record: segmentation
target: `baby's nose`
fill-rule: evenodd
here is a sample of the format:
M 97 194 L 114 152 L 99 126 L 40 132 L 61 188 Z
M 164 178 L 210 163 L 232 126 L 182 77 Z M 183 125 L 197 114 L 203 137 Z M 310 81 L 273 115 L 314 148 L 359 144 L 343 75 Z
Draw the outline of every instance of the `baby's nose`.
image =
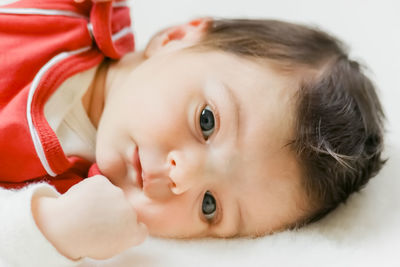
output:
M 202 180 L 201 178 L 203 163 L 201 159 L 198 155 L 193 154 L 189 154 L 185 155 L 179 152 L 171 152 L 168 157 L 169 171 L 169 177 L 171 181 L 169 185 L 171 192 L 177 195 L 182 194 L 187 191 L 193 187 L 198 185 Z

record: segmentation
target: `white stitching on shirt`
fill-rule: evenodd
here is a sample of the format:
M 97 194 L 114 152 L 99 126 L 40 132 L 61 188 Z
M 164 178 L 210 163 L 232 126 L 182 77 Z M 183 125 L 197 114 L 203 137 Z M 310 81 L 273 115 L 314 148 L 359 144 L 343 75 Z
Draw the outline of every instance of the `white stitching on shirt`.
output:
M 133 34 L 132 30 L 130 26 L 126 27 L 125 27 L 118 32 L 112 35 L 112 41 L 114 42 L 119 39 L 126 35 L 130 34 L 131 33 Z
M 112 5 L 113 8 L 120 7 L 128 7 L 129 5 L 128 6 L 128 1 L 120 1 L 118 2 L 113 2 Z
M 61 10 L 47 9 L 27 8 L 0 8 L 0 13 L 4 14 L 8 14 L 29 15 L 49 15 L 64 16 L 80 18 L 84 18 L 84 19 L 88 20 L 88 17 L 85 16 L 71 11 Z

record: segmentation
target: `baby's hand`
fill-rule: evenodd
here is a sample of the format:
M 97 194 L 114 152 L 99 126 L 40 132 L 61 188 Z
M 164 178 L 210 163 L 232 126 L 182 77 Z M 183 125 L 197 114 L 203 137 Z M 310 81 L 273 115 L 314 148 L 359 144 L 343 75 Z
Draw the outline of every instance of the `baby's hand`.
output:
M 81 257 L 88 257 L 96 259 L 105 259 L 113 256 L 132 246 L 137 245 L 143 242 L 147 235 L 147 227 L 142 223 L 137 223 L 137 216 L 132 206 L 125 197 L 121 189 L 111 184 L 107 178 L 98 174 L 97 176 L 86 179 L 72 187 L 64 194 L 57 198 L 41 197 L 33 202 L 33 208 L 34 216 L 39 227 L 48 240 L 63 254 L 72 259 L 77 259 Z

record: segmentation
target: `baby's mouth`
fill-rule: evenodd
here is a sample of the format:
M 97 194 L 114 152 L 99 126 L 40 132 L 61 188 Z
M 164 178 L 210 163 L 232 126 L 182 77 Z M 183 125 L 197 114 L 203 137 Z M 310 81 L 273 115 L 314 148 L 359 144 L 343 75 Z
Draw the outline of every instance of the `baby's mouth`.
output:
M 136 172 L 136 177 L 137 183 L 141 189 L 142 188 L 143 188 L 142 168 L 139 155 L 138 148 L 137 146 L 133 154 L 133 166 Z

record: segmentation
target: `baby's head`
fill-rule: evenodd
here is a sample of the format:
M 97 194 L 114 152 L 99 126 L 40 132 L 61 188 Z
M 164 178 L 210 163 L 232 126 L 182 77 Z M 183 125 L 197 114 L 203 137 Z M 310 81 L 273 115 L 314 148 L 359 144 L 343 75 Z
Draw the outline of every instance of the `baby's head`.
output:
M 104 110 L 99 124 L 96 157 L 99 168 L 113 183 L 121 187 L 137 211 L 139 219 L 147 225 L 151 234 L 165 237 L 234 236 L 257 236 L 315 221 L 346 200 L 351 193 L 359 190 L 382 166 L 381 153 L 383 141 L 382 126 L 383 113 L 372 83 L 362 72 L 358 63 L 348 59 L 341 43 L 326 33 L 295 24 L 268 20 L 214 20 L 204 19 L 164 30 L 153 38 L 144 52 L 131 55 L 111 67 L 107 82 Z

